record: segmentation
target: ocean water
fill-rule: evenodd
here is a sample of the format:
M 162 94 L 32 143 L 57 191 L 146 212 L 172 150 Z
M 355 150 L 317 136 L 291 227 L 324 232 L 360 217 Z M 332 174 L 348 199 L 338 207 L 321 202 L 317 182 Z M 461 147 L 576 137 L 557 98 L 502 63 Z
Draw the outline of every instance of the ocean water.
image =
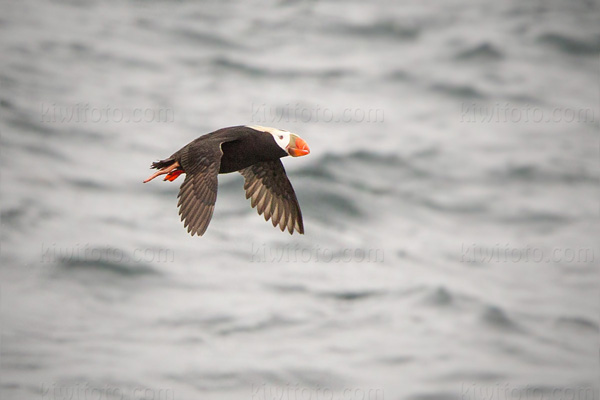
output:
M 1 254 L 1 399 L 597 399 L 599 376 L 599 106 L 600 6 L 596 1 L 274 1 L 6 1 L 0 14 Z M 142 183 L 151 162 L 165 157 L 201 134 L 238 124 L 270 125 L 298 133 L 312 148 L 309 157 L 283 160 L 303 211 L 306 234 L 289 236 L 266 223 L 245 201 L 240 174 L 221 175 L 215 215 L 205 237 L 189 237 L 179 220 L 175 203 L 180 181 Z

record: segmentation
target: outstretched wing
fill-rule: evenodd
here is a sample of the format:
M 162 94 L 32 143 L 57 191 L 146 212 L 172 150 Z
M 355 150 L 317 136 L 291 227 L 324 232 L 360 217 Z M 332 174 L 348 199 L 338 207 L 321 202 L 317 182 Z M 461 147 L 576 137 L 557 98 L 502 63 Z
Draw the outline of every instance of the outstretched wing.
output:
M 246 192 L 246 198 L 250 198 L 252 208 L 256 207 L 259 214 L 263 214 L 266 221 L 271 220 L 274 227 L 278 225 L 282 232 L 287 228 L 291 235 L 295 229 L 300 234 L 304 233 L 303 221 L 301 212 L 293 187 L 288 179 L 284 168 L 280 160 L 261 162 L 239 171 L 245 177 L 245 183 L 244 188 Z
M 196 234 L 200 236 L 204 234 L 212 217 L 217 196 L 218 182 L 218 175 L 222 153 L 219 142 L 209 146 L 197 146 L 193 142 L 186 148 L 182 149 L 179 155 L 180 163 L 186 174 L 186 178 L 180 188 L 178 205 L 180 217 L 188 231 L 192 236 Z

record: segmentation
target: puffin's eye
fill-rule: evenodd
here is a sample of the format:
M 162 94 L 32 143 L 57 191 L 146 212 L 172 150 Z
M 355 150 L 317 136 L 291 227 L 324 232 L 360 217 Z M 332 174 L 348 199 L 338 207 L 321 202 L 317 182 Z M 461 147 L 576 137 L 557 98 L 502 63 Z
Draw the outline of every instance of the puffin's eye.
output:
M 279 135 L 279 137 L 278 135 L 279 139 L 283 139 L 283 135 Z

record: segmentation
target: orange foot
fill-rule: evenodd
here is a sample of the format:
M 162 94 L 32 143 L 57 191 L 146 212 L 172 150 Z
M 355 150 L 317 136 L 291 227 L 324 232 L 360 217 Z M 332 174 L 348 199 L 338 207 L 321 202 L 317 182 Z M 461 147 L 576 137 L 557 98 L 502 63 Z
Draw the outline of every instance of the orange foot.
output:
M 181 169 L 179 164 L 180 163 L 176 162 L 169 166 L 161 169 L 152 174 L 152 175 L 142 182 L 146 183 L 152 180 L 158 176 L 166 174 L 171 174 L 177 172 L 178 169 Z M 184 171 L 182 169 L 181 172 L 177 173 L 173 179 L 175 179 L 180 173 Z
M 179 177 L 179 175 L 183 173 L 184 171 L 181 169 L 176 169 L 168 174 L 164 179 L 164 181 L 173 181 Z

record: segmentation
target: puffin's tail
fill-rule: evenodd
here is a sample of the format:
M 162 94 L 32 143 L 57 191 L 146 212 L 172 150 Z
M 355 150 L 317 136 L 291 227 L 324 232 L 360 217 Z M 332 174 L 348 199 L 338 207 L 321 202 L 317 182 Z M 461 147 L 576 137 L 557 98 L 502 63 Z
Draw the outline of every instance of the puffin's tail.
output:
M 162 160 L 155 162 L 153 162 L 150 168 L 157 169 L 161 169 L 169 166 L 173 164 L 176 160 L 172 159 L 174 158 L 170 158 L 168 159 Z

